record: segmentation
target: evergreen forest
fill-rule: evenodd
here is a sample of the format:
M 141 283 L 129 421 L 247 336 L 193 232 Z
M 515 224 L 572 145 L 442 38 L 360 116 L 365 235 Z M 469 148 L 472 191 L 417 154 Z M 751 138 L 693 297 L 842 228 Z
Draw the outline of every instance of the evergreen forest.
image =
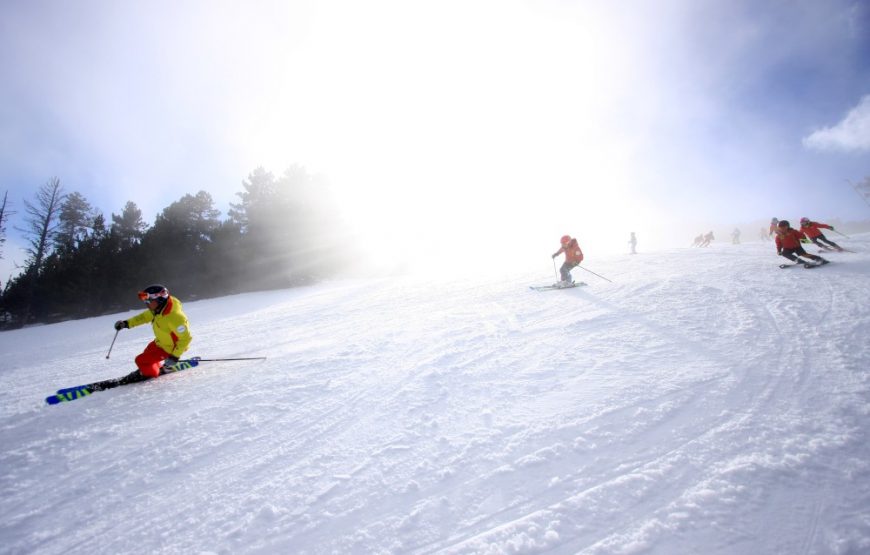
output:
M 278 177 L 259 167 L 243 181 L 238 203 L 232 203 L 225 218 L 215 207 L 213 197 L 206 191 L 185 195 L 162 210 L 149 227 L 135 202 L 130 201 L 108 220 L 78 192 L 66 193 L 58 177 L 48 180 L 31 199 L 25 202 L 17 230 L 27 239 L 27 258 L 19 274 L 3 284 L 0 300 L 0 329 L 80 318 L 140 308 L 137 292 L 151 283 L 161 283 L 183 301 L 253 291 L 306 285 L 331 276 L 338 270 L 339 241 L 342 227 L 337 214 L 330 207 L 328 191 L 323 179 L 311 175 L 302 167 L 292 166 Z M 0 239 L 5 240 L 6 225 L 13 213 L 4 198 L 0 215 Z

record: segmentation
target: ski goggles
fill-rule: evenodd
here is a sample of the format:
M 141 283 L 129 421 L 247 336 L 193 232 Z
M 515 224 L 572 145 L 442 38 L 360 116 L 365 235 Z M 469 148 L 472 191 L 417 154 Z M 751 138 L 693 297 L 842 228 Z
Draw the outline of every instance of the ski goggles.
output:
M 144 291 L 139 291 L 138 296 L 146 305 L 152 301 L 163 299 L 168 297 L 168 294 L 165 290 L 160 292 L 155 293 L 151 293 Z

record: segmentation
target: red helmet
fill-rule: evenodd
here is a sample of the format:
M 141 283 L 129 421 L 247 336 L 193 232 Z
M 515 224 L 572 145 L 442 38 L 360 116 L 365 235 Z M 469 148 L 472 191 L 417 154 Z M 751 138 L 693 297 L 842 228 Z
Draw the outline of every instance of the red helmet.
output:
M 563 245 L 568 243 L 571 241 L 571 237 L 569 235 L 565 235 L 561 237 L 560 242 Z

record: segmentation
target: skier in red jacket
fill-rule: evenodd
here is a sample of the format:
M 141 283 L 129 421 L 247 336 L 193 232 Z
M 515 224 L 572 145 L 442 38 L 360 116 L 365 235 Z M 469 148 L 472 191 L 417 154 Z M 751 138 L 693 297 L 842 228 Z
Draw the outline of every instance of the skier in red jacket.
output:
M 576 239 L 566 235 L 560 239 L 561 248 L 551 256 L 554 260 L 558 255 L 565 253 L 565 261 L 560 269 L 561 281 L 555 285 L 562 287 L 570 286 L 573 282 L 570 271 L 582 262 L 584 257 Z
M 803 256 L 821 265 L 829 263 L 829 261 L 819 256 L 808 253 L 804 250 L 801 244 L 801 240 L 805 238 L 804 232 L 791 228 L 787 220 L 780 220 L 777 225 L 775 242 L 777 249 L 777 254 L 797 263 L 809 264 L 798 257 Z
M 807 237 L 811 241 L 818 246 L 826 250 L 832 250 L 832 248 L 838 251 L 844 251 L 840 246 L 826 238 L 820 228 L 829 229 L 833 231 L 833 227 L 827 224 L 812 221 L 805 217 L 800 219 L 801 230 Z M 828 244 L 826 245 L 821 244 L 820 241 Z

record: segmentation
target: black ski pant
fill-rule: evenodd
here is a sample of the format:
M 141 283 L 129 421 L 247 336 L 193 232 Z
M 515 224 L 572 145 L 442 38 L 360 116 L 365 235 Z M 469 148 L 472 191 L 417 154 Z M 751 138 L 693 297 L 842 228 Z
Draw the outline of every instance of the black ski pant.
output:
M 570 271 L 574 268 L 580 264 L 577 263 L 565 261 L 560 269 L 560 276 L 563 281 L 571 281 Z
M 781 249 L 780 255 L 794 262 L 801 262 L 798 256 L 803 256 L 808 258 L 812 260 L 817 260 L 821 259 L 821 257 L 808 253 L 801 246 L 797 246 L 799 247 L 793 249 L 785 248 Z
M 823 245 L 819 242 L 821 241 L 832 247 L 836 249 L 840 249 L 841 247 L 835 243 L 826 238 L 824 234 L 820 234 L 820 235 L 810 239 L 813 243 L 822 248 L 826 248 L 826 245 Z

